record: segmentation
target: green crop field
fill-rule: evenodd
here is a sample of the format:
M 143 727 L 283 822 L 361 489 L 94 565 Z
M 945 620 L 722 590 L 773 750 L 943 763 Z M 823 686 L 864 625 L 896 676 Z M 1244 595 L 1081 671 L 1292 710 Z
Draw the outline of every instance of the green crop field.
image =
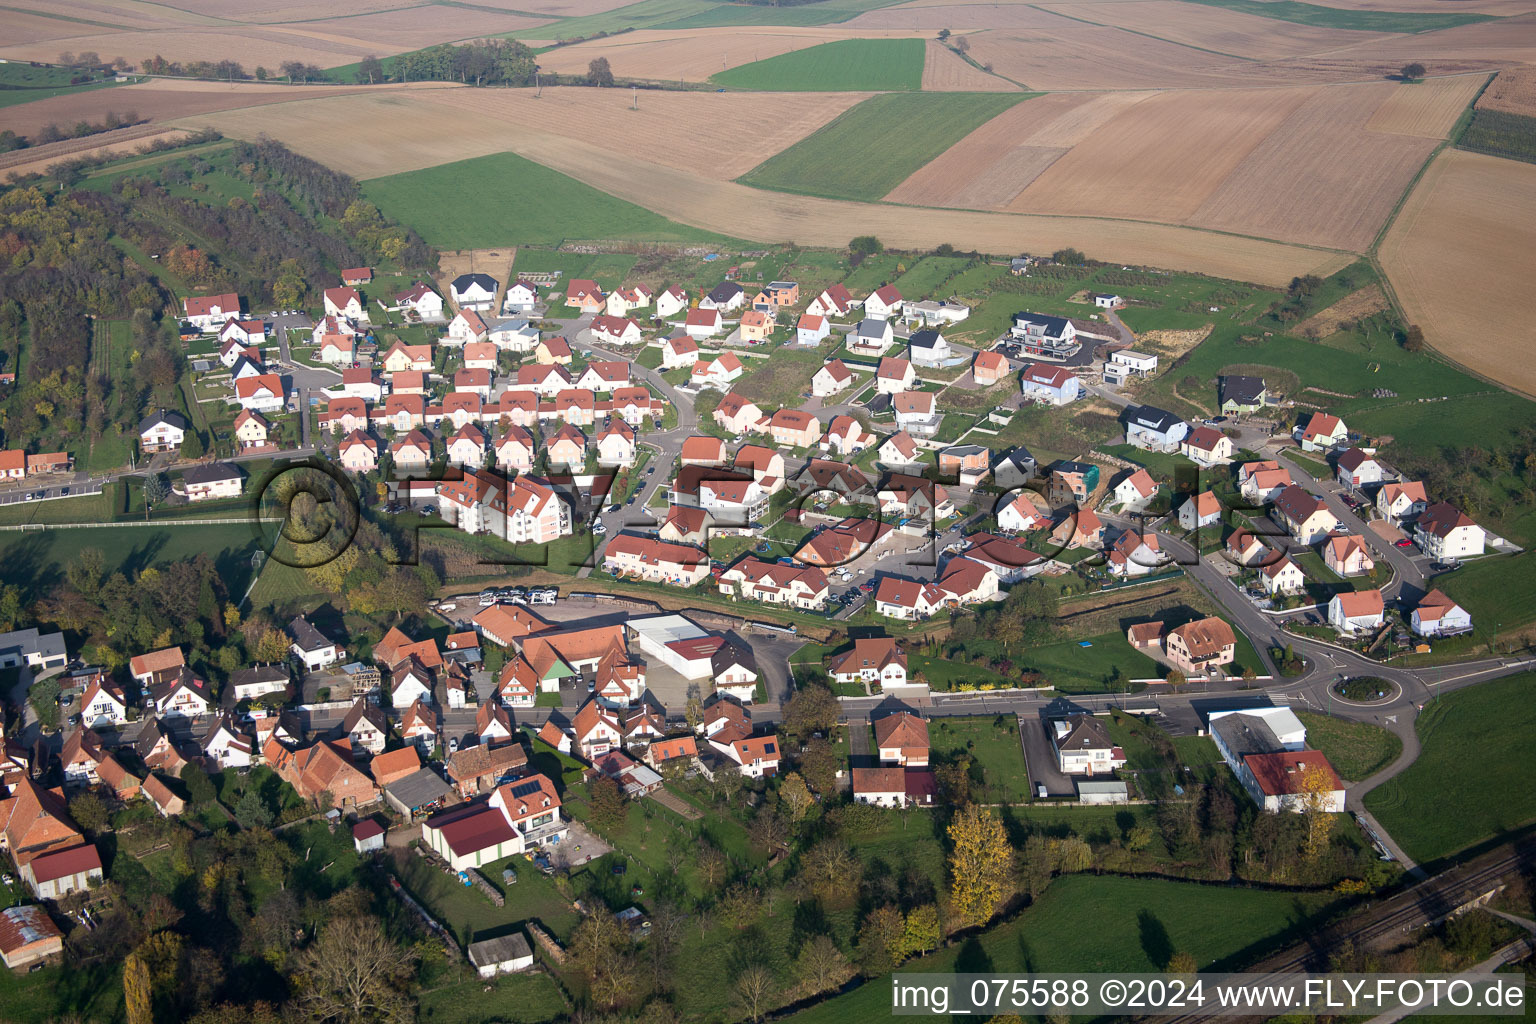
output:
M 739 179 L 742 183 L 762 188 L 836 198 L 877 201 L 916 170 L 932 160 L 977 127 L 1031 94 L 919 93 L 880 94 L 857 105 L 800 142 L 774 156 Z M 914 134 L 899 130 L 904 124 L 923 124 L 925 131 Z
M 921 88 L 925 46 L 922 39 L 850 39 L 827 43 L 779 55 L 736 67 L 712 76 L 713 83 L 735 89 L 771 91 L 916 91 Z
M 1489 20 L 1492 16 L 1484 14 L 1416 13 L 1335 8 L 1289 0 L 1193 0 L 1201 3 L 1266 18 L 1319 27 L 1349 30 L 1400 33 L 1419 33 Z
M 903 971 L 921 973 L 1043 971 L 1161 971 L 1174 952 L 1189 952 L 1203 968 L 1249 962 L 1264 951 L 1304 935 L 1315 916 L 1326 908 L 1330 896 L 1109 876 L 1070 875 L 1058 878 L 1037 902 L 1012 921 L 952 947 L 904 964 Z M 792 1016 L 796 1024 L 855 1024 L 890 1014 L 890 986 L 879 979 Z M 1084 928 L 1083 921 L 1095 921 L 1095 928 Z
M 1402 740 L 1386 729 L 1368 723 L 1351 721 L 1311 712 L 1296 712 L 1306 728 L 1308 745 L 1323 752 L 1342 778 L 1352 782 L 1366 779 L 1395 761 L 1402 751 Z
M 727 242 L 722 236 L 677 223 L 511 153 L 502 153 L 366 181 L 363 193 L 387 215 L 416 229 L 429 244 L 444 249 L 477 248 L 516 244 L 557 245 L 568 239 L 611 239 L 652 241 Z M 539 195 L 537 204 L 524 201 L 527 195 Z
M 1536 727 L 1536 673 L 1529 672 L 1464 689 L 1432 701 L 1415 724 L 1423 746 L 1420 755 L 1406 771 L 1364 796 L 1367 807 L 1410 856 L 1421 863 L 1440 860 L 1477 843 L 1496 838 L 1536 819 L 1536 788 L 1519 782 L 1536 774 L 1536 748 L 1529 740 Z

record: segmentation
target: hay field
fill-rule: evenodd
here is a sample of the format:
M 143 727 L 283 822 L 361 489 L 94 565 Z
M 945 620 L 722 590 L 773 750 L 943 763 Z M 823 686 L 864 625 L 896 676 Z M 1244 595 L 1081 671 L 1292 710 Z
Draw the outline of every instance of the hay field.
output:
M 1317 337 L 1327 337 L 1337 332 L 1343 323 L 1353 321 L 1389 309 L 1390 305 L 1380 287 L 1373 284 L 1349 294 L 1337 302 L 1325 308 L 1297 325 L 1295 333 L 1308 338 L 1314 331 Z
M 163 0 L 163 6 L 206 16 L 236 21 L 255 22 L 284 21 L 315 17 L 315 6 L 294 0 Z M 328 16 L 340 16 L 421 5 L 420 0 L 329 0 L 321 13 Z M 478 6 L 500 6 L 493 0 L 487 0 Z
M 1476 108 L 1536 117 L 1536 67 L 1526 67 L 1510 68 L 1500 72 L 1478 100 Z
M 1190 217 L 1241 161 L 1316 91 L 1314 87 L 1261 90 L 1172 92 L 1157 94 L 1117 113 L 1036 179 L 1009 207 L 1011 211 L 1157 219 L 1176 223 Z
M 1368 248 L 1403 193 L 1438 142 L 1434 139 L 1363 131 L 1364 122 L 1392 91 L 1405 87 L 1390 82 L 1329 87 L 1319 90 L 1262 140 L 1188 219 L 1188 223 L 1285 240 L 1363 251 Z
M 929 39 L 926 44 L 925 57 L 921 87 L 924 91 L 1012 91 L 1019 89 L 1017 85 L 993 74 L 989 74 L 969 64 L 951 49 L 935 40 Z
M 1427 80 L 1417 84 L 1407 84 L 1394 88 L 1366 122 L 1365 127 L 1368 131 L 1417 136 L 1434 139 L 1444 139 L 1487 79 L 1486 75 L 1473 74 Z
M 644 150 L 654 160 L 705 176 L 736 177 L 790 146 L 866 97 L 863 93 L 809 93 L 763 94 L 684 92 L 646 92 L 639 97 L 639 110 L 632 110 L 629 91 L 576 88 L 545 88 L 541 99 L 527 89 L 416 89 L 408 87 L 385 93 L 366 92 L 336 101 L 301 103 L 194 117 L 177 122 L 190 127 L 212 126 L 242 138 L 267 133 L 307 153 L 326 148 L 325 139 L 347 140 L 320 159 L 363 180 L 505 151 L 511 138 L 524 129 L 582 138 L 616 140 L 627 158 L 633 150 L 623 139 L 653 140 Z M 769 106 L 776 114 L 757 130 L 722 141 L 715 128 L 722 124 L 743 124 Z M 444 126 L 474 123 L 475 131 L 444 131 Z M 616 159 L 610 144 L 606 160 Z
M 591 60 L 606 56 L 616 76 L 653 80 L 702 82 L 720 71 L 825 43 L 853 38 L 851 33 L 837 29 L 786 27 L 700 28 L 676 31 L 642 30 L 551 50 L 539 56 L 540 67 L 562 74 L 585 73 Z M 904 31 L 884 31 L 861 34 L 866 38 L 913 38 L 916 33 Z
M 1536 395 L 1536 335 L 1529 330 L 1536 313 L 1536 298 L 1528 284 L 1536 274 L 1536 166 L 1448 148 L 1437 156 L 1408 199 L 1380 248 L 1381 262 L 1409 321 L 1421 324 L 1428 342 L 1448 357 L 1485 376 L 1528 395 Z
M 1042 5 L 1046 10 L 1140 33 L 1198 49 L 1248 58 L 1271 59 L 1326 52 L 1349 44 L 1371 40 L 1380 34 L 1302 25 L 1178 0 L 1127 0 L 1123 2 L 1085 4 L 1074 3 Z
M 470 9 L 456 9 L 448 16 L 442 7 L 424 6 L 356 15 L 351 15 L 287 25 L 271 25 L 272 29 L 320 39 L 345 41 L 349 38 L 377 45 L 380 53 L 404 51 L 473 37 L 512 32 L 547 24 L 553 19 Z
M 1445 74 L 1463 70 L 1500 69 L 1518 63 L 1536 63 L 1536 14 L 1522 14 L 1514 17 L 1459 26 L 1420 35 L 1393 35 L 1347 46 L 1335 51 L 1334 56 L 1347 59 L 1362 59 L 1380 62 L 1396 68 L 1403 62 L 1416 61 L 1423 63 L 1431 75 Z
M 109 109 L 121 112 L 131 111 L 155 121 L 166 121 L 209 112 L 355 94 L 370 88 L 361 86 L 291 86 L 275 83 L 225 83 L 167 79 L 155 79 L 143 83 L 65 95 L 4 108 L 4 126 L 23 135 L 31 134 L 50 122 L 68 126 L 82 119 L 97 120 Z M 414 92 L 463 88 L 454 83 L 417 83 L 406 86 L 375 86 L 370 89 L 386 96 L 406 88 Z

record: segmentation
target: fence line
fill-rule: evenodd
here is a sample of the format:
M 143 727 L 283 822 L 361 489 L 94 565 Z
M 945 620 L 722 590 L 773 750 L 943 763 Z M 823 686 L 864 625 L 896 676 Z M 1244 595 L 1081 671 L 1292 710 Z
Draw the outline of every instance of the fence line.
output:
M 146 527 L 185 525 L 214 525 L 259 523 L 264 521 L 257 517 L 232 517 L 219 519 L 167 519 L 140 521 L 56 523 L 35 523 L 0 525 L 0 531 L 20 532 L 37 530 L 87 528 Z

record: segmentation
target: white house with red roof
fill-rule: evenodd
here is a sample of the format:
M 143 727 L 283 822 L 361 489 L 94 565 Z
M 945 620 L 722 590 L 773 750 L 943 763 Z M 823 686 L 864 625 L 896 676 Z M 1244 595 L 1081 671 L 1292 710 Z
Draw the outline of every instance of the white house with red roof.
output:
M 824 450 L 834 451 L 842 455 L 854 454 L 862 451 L 876 442 L 876 436 L 863 428 L 859 421 L 850 415 L 840 414 L 833 418 L 821 440 L 820 445 Z
M 696 387 L 707 387 L 722 390 L 728 389 L 729 385 L 744 375 L 745 369 L 739 358 L 733 353 L 727 352 L 708 360 L 701 359 L 695 363 L 691 375 L 690 382 Z
M 260 374 L 236 382 L 236 395 L 240 405 L 244 409 L 262 412 L 280 411 L 286 403 L 287 394 L 283 379 L 275 374 Z
M 796 325 L 796 336 L 795 343 L 800 346 L 811 347 L 817 346 L 830 335 L 830 324 L 827 317 L 813 313 L 804 313 L 798 319 Z
M 813 397 L 826 397 L 840 392 L 853 383 L 855 377 L 841 359 L 830 359 L 813 376 L 811 381 Z
M 664 340 L 661 344 L 661 369 L 677 369 L 686 366 L 691 367 L 698 361 L 699 345 L 695 339 L 687 335 L 679 335 Z
M 847 316 L 860 303 L 852 297 L 847 288 L 841 284 L 834 284 L 825 289 L 810 302 L 807 307 L 808 313 L 829 318 L 839 318 Z
M 446 334 L 442 337 L 442 344 L 451 347 L 461 346 L 473 342 L 485 341 L 489 331 L 489 327 L 479 313 L 473 309 L 461 309 L 449 323 Z
M 1339 633 L 1352 634 L 1378 629 L 1384 623 L 1384 602 L 1380 590 L 1361 590 L 1336 593 L 1327 606 L 1328 621 Z
M 1181 453 L 1201 467 L 1205 468 L 1230 462 L 1234 451 L 1233 441 L 1215 427 L 1199 426 L 1192 430 L 1180 443 Z
M 568 833 L 569 827 L 561 815 L 561 800 L 555 784 L 541 774 L 532 774 L 503 784 L 486 800 L 476 800 L 433 816 L 422 823 L 422 838 L 426 845 L 444 859 L 453 871 L 467 871 L 559 841 Z
M 1023 370 L 1021 376 L 1021 392 L 1026 399 L 1054 406 L 1061 406 L 1076 400 L 1081 394 L 1080 380 L 1067 367 L 1043 363 L 1033 363 Z
M 591 325 L 594 340 L 597 344 L 623 346 L 639 344 L 643 339 L 640 325 L 634 320 L 624 316 L 608 314 L 595 317 Z
M 596 312 L 604 308 L 606 304 L 604 293 L 594 280 L 587 279 L 572 279 L 567 283 L 565 304 L 585 312 Z
M 224 293 L 217 295 L 194 297 L 188 297 L 183 300 L 185 319 L 205 333 L 216 331 L 229 319 L 245 319 L 237 293 Z
M 1452 636 L 1472 631 L 1473 625 L 1469 612 L 1438 589 L 1434 589 L 1424 596 L 1410 616 L 1410 625 L 1414 633 L 1423 636 Z
M 768 419 L 756 403 L 731 390 L 721 399 L 713 414 L 715 422 L 725 430 L 738 434 L 750 432 L 768 432 Z
M 355 288 L 348 286 L 326 288 L 323 294 L 323 303 L 325 314 L 329 316 L 345 317 L 350 320 L 366 320 L 367 316 L 361 300 L 361 296 Z
M 442 320 L 444 313 L 444 299 L 425 284 L 418 282 L 394 296 L 395 309 L 412 313 L 423 320 L 431 321 Z
M 891 395 L 908 390 L 917 381 L 916 373 L 909 359 L 895 357 L 884 357 L 879 362 L 876 372 L 877 393 L 884 395 Z
M 1009 532 L 1022 533 L 1036 530 L 1048 524 L 1050 519 L 1030 498 L 1026 491 L 1014 495 L 1012 499 L 998 509 L 996 515 L 998 529 Z
M 502 308 L 503 314 L 524 313 L 531 311 L 538 303 L 537 285 L 519 278 L 507 287 L 503 300 Z
M 715 336 L 722 332 L 724 325 L 723 317 L 718 309 L 701 307 L 689 310 L 683 326 L 684 332 L 690 337 L 696 340 Z
M 1294 437 L 1304 451 L 1311 452 L 1328 449 L 1347 442 L 1348 436 L 1347 427 L 1339 417 L 1321 412 L 1313 412 L 1308 418 L 1306 422 L 1297 426 L 1294 431 Z
M 1426 490 L 1422 482 L 1416 481 L 1398 481 L 1385 484 L 1377 493 L 1375 503 L 1378 510 L 1386 519 L 1395 524 L 1405 518 L 1419 515 L 1428 506 Z
M 864 301 L 863 305 L 865 316 L 870 318 L 887 319 L 898 314 L 901 310 L 902 294 L 893 284 L 886 284 L 872 292 Z
M 717 580 L 719 589 L 724 595 L 807 610 L 821 610 L 830 594 L 826 572 L 819 568 L 769 562 L 748 556 L 726 569 Z
M 656 318 L 667 318 L 667 316 L 674 316 L 688 308 L 688 290 L 678 284 L 673 285 L 656 297 Z
M 1414 538 L 1424 553 L 1438 560 L 1456 559 L 1484 554 L 1486 532 L 1468 516 L 1447 502 L 1440 502 L 1427 507 L 1414 525 Z

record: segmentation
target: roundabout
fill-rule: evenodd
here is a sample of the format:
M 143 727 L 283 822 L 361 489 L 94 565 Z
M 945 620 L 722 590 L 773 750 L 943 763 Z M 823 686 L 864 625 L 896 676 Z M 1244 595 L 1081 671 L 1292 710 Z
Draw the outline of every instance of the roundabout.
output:
M 1396 700 L 1402 693 L 1402 686 L 1393 680 L 1372 676 L 1356 676 L 1341 679 L 1329 685 L 1329 691 L 1332 697 L 1345 703 L 1358 706 L 1375 706 L 1389 704 Z

